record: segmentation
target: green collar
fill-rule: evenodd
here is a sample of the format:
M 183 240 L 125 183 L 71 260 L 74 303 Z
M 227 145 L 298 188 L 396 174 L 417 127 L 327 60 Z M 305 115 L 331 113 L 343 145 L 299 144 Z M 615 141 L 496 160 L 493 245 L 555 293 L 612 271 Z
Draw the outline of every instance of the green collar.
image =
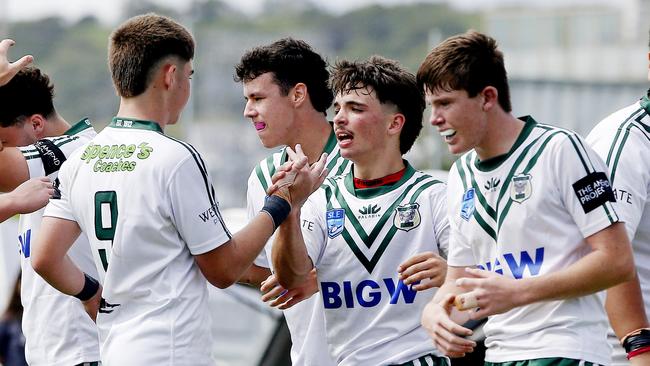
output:
M 482 161 L 477 158 L 475 164 L 476 168 L 484 172 L 488 172 L 493 170 L 497 168 L 511 156 L 523 143 L 527 138 L 538 123 L 530 116 L 524 116 L 518 118 L 526 123 L 525 124 L 522 130 L 508 153 L 504 154 Z
M 403 160 L 406 167 L 406 170 L 402 178 L 394 184 L 373 188 L 355 189 L 353 180 L 354 176 L 354 166 L 344 178 L 344 185 L 349 192 L 355 196 L 364 199 L 373 198 L 385 194 L 398 188 L 406 182 L 415 174 L 416 170 L 411 166 L 407 160 Z
M 135 129 L 148 130 L 161 133 L 164 133 L 162 129 L 159 124 L 155 122 L 142 120 L 121 118 L 122 117 L 114 117 L 108 127 L 119 128 L 124 128 Z
M 648 93 L 650 93 L 650 91 L 649 89 L 647 94 L 642 97 L 640 102 L 642 109 L 643 107 L 645 111 L 650 114 L 650 98 L 648 97 Z
M 92 128 L 91 122 L 90 122 L 89 118 L 86 117 L 76 123 L 72 126 L 66 131 L 62 134 L 70 136 L 75 135 L 87 129 Z

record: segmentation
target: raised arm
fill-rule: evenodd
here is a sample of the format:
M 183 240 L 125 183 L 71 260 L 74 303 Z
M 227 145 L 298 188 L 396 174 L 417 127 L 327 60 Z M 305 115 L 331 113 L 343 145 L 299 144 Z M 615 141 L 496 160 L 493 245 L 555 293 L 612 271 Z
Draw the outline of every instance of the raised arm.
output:
M 52 182 L 46 177 L 34 178 L 22 184 L 12 191 L 5 194 L 0 194 L 0 223 L 17 214 L 24 214 L 33 212 L 45 206 L 54 192 Z
M 10 81 L 19 71 L 28 65 L 33 61 L 33 56 L 29 55 L 25 55 L 18 60 L 12 63 L 8 62 L 8 54 L 9 48 L 15 44 L 14 40 L 9 39 L 5 39 L 0 42 L 0 86 L 4 85 Z

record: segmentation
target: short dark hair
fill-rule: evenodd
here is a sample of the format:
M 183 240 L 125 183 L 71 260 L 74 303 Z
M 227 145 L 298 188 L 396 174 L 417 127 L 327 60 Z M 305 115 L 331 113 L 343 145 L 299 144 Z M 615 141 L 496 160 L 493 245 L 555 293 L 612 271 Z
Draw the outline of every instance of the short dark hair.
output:
M 109 44 L 109 66 L 114 84 L 119 95 L 123 97 L 133 97 L 142 94 L 147 88 L 154 70 L 160 61 L 170 56 L 174 56 L 186 62 L 194 58 L 194 41 L 188 30 L 170 18 L 151 13 L 133 17 L 122 24 L 111 34 Z
M 470 97 L 474 97 L 486 87 L 491 86 L 497 89 L 499 105 L 507 112 L 511 111 L 510 93 L 508 84 L 507 75 L 504 64 L 503 54 L 497 47 L 497 42 L 492 38 L 484 34 L 471 30 L 466 33 L 450 37 L 434 48 L 427 56 L 419 68 L 417 75 L 417 81 L 420 88 L 424 90 L 434 91 L 438 89 L 447 91 L 460 90 L 465 90 Z
M 400 135 L 400 150 L 403 155 L 410 150 L 422 128 L 422 121 L 425 105 L 423 92 L 417 85 L 415 76 L 406 70 L 396 61 L 377 56 L 371 56 L 367 61 L 349 61 L 343 60 L 336 63 L 332 72 L 331 82 L 332 88 L 336 94 L 343 94 L 356 90 L 371 87 L 380 103 L 385 104 L 393 104 L 405 117 L 405 122 Z
M 298 82 L 306 85 L 312 106 L 319 112 L 325 113 L 332 103 L 333 99 L 333 94 L 328 84 L 329 74 L 326 61 L 304 41 L 290 38 L 284 38 L 267 45 L 256 47 L 246 52 L 235 67 L 235 74 L 234 81 L 239 82 L 248 82 L 267 72 L 271 72 L 276 83 L 285 96 Z
M 0 101 L 2 101 L 2 106 L 0 109 L 0 127 L 9 127 L 24 122 L 25 118 L 38 113 L 47 119 L 55 113 L 55 109 L 53 105 L 54 89 L 49 77 L 37 68 L 29 67 L 20 71 L 6 84 L 0 87 Z

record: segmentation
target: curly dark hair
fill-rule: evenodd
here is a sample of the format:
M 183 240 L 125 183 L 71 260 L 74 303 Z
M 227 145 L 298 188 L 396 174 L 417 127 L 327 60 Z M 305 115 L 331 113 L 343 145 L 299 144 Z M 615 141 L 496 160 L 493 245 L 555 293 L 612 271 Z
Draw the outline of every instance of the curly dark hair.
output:
M 412 147 L 422 128 L 422 122 L 425 103 L 422 89 L 418 88 L 415 76 L 404 68 L 396 61 L 375 55 L 364 61 L 353 61 L 341 60 L 335 64 L 330 81 L 332 88 L 336 94 L 343 94 L 353 91 L 366 88 L 372 88 L 379 102 L 383 104 L 393 104 L 405 117 L 405 122 L 400 135 L 400 150 L 403 155 Z
M 312 106 L 318 111 L 324 113 L 332 105 L 333 95 L 328 85 L 329 74 L 326 61 L 305 42 L 291 38 L 284 38 L 267 45 L 256 47 L 246 52 L 235 67 L 235 74 L 234 81 L 239 82 L 248 82 L 267 72 L 273 73 L 274 80 L 285 96 L 298 82 L 306 85 Z
M 29 67 L 20 71 L 6 84 L 0 87 L 0 121 L 0 127 L 9 127 L 23 122 L 26 118 L 35 114 L 40 114 L 45 118 L 49 118 L 56 112 L 53 104 L 54 88 L 48 76 L 35 67 Z

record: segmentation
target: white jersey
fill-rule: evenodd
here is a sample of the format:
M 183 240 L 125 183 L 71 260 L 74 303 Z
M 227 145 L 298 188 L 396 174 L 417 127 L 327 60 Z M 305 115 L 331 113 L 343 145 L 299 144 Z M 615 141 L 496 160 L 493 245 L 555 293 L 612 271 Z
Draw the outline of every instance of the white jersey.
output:
M 448 184 L 448 202 L 451 231 L 448 262 L 450 266 L 474 266 L 517 279 L 544 275 L 566 268 L 590 252 L 591 248 L 583 239 L 619 221 L 612 205 L 614 199 L 602 160 L 573 132 L 537 123 L 528 116 L 523 130 L 508 154 L 481 162 L 473 150 L 461 156 L 451 168 Z M 587 296 L 557 301 L 546 301 L 516 308 L 502 314 L 491 316 L 485 326 L 487 352 L 485 361 L 500 362 L 556 357 L 584 360 L 600 364 L 609 364 L 609 348 L 606 341 L 607 318 L 604 309 L 602 294 L 592 294 Z
M 49 285 L 33 269 L 31 263 L 31 254 L 36 243 L 44 209 L 40 209 L 34 213 L 21 215 L 19 223 L 19 235 L 17 239 L 21 256 L 21 301 L 24 308 L 22 326 L 26 341 L 25 354 L 27 362 L 32 366 L 44 365 L 51 366 L 68 366 L 86 362 L 99 361 L 99 349 L 97 327 L 85 311 L 81 302 L 74 297 L 63 294 Z M 47 176 L 54 181 L 61 165 L 74 151 L 85 144 L 96 135 L 88 119 L 84 119 L 73 126 L 61 136 L 46 138 L 28 146 L 19 148 L 27 162 L 30 178 Z M 96 277 L 97 273 L 87 238 L 82 234 L 75 242 L 67 254 L 84 272 Z
M 609 116 L 602 121 L 591 131 L 586 140 L 608 165 L 612 184 L 617 201 L 616 206 L 616 211 L 625 225 L 632 243 L 636 267 L 644 297 L 645 310 L 646 314 L 650 314 L 650 162 L 643 158 L 650 154 L 650 100 L 645 95 L 640 101 L 618 111 Z M 612 336 L 612 345 L 618 349 L 617 361 L 628 364 L 621 346 L 617 338 Z
M 402 364 L 430 354 L 438 355 L 425 330 L 421 327 L 419 315 L 435 293 L 435 289 L 417 292 L 398 279 L 397 268 L 402 262 L 416 254 L 428 251 L 439 253 L 446 251 L 448 230 L 444 197 L 445 184 L 415 170 L 407 164 L 406 172 L 400 181 L 391 186 L 354 190 L 352 173 L 326 180 L 324 185 L 310 197 L 301 212 L 302 232 L 308 253 L 317 269 L 319 285 L 322 296 L 327 336 L 331 354 L 339 366 L 368 365 L 374 366 Z
M 331 366 L 335 365 L 327 350 L 324 326 L 324 318 L 320 293 L 318 293 L 284 311 L 284 315 L 291 335 L 292 344 L 291 353 L 292 365 L 297 366 Z M 247 209 L 249 221 L 259 212 L 263 206 L 266 195 L 266 190 L 271 183 L 271 178 L 276 171 L 288 159 L 284 148 L 279 152 L 275 153 L 259 163 L 251 174 L 248 181 L 247 202 Z M 341 157 L 333 129 L 323 150 L 328 154 L 326 165 L 329 177 L 347 172 L 352 163 Z M 272 237 L 255 261 L 255 265 L 266 268 L 272 268 L 272 263 L 267 259 L 271 257 L 272 244 L 275 237 Z
M 211 334 L 206 281 L 192 257 L 212 250 L 229 240 L 230 236 L 222 220 L 209 175 L 201 157 L 191 145 L 164 135 L 158 124 L 152 122 L 114 118 L 111 124 L 86 146 L 71 156 L 59 173 L 61 198 L 47 206 L 45 215 L 76 221 L 87 235 L 95 251 L 95 262 L 101 265 L 101 278 L 103 285 L 102 304 L 97 319 L 100 335 L 102 362 L 104 366 L 139 365 L 210 365 Z

